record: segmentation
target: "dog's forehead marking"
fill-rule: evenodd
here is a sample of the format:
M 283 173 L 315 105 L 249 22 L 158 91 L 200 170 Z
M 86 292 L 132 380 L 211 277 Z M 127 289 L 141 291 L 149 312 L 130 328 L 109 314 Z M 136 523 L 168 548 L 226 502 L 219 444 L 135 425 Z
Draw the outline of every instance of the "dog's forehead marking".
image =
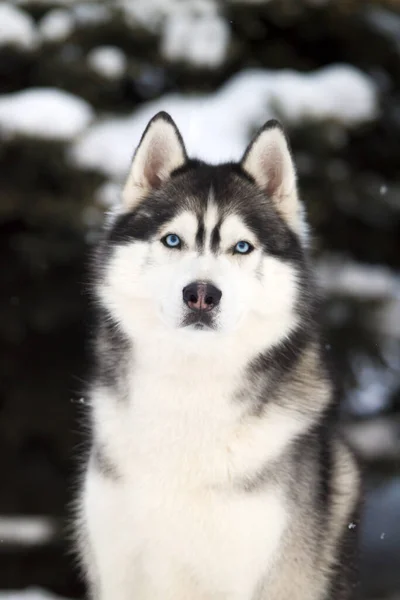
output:
M 203 252 L 209 253 L 216 249 L 215 246 L 215 241 L 216 233 L 219 228 L 219 224 L 221 219 L 221 215 L 219 214 L 219 210 L 214 200 L 214 195 L 213 190 L 214 189 L 210 188 L 207 204 L 203 219 L 204 229 L 204 237 Z M 218 239 L 219 237 L 218 233 L 217 235 Z

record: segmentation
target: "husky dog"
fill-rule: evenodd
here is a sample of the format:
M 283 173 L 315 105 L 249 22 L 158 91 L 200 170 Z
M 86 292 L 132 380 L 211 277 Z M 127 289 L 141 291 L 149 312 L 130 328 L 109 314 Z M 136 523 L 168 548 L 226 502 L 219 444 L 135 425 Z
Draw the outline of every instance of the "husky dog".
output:
M 295 170 L 285 135 L 277 121 L 268 121 L 248 147 L 241 162 L 215 166 L 188 158 L 180 133 L 168 114 L 161 112 L 150 121 L 137 148 L 118 210 L 110 219 L 96 256 L 94 276 L 98 326 L 95 350 L 97 364 L 90 390 L 92 443 L 79 501 L 77 524 L 80 553 L 93 598 L 99 600 L 346 600 L 353 597 L 352 564 L 355 559 L 360 482 L 357 465 L 337 433 L 337 402 L 318 327 L 316 292 L 309 264 L 305 215 L 298 197 Z

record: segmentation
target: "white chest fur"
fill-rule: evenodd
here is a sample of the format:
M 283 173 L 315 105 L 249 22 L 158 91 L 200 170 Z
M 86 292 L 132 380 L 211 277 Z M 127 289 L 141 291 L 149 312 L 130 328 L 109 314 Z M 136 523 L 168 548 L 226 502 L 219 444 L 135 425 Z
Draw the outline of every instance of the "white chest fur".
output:
M 280 491 L 271 484 L 251 493 L 245 492 L 239 482 L 256 473 L 279 454 L 298 429 L 305 426 L 273 406 L 268 408 L 263 417 L 246 416 L 249 407 L 236 393 L 243 374 L 239 364 L 233 364 L 229 353 L 220 358 L 203 357 L 203 369 L 185 354 L 176 371 L 176 359 L 161 350 L 151 361 L 147 350 L 135 360 L 129 401 L 120 401 L 99 390 L 93 398 L 97 433 L 120 474 L 120 482 L 105 481 L 95 473 L 89 474 L 86 487 L 86 510 L 90 527 L 96 539 L 95 547 L 102 549 L 97 561 L 103 564 L 99 572 L 109 574 L 105 581 L 113 580 L 122 568 L 113 562 L 117 559 L 125 565 L 130 590 L 136 590 L 135 600 L 159 599 L 224 599 L 249 600 L 274 559 L 287 521 L 285 502 Z M 116 600 L 125 600 L 126 594 L 117 595 L 114 589 L 125 589 L 128 584 L 115 582 L 112 594 Z
M 278 457 L 289 441 L 307 425 L 306 417 L 291 413 L 274 403 L 266 403 L 262 416 L 252 414 L 252 396 L 259 390 L 245 378 L 245 370 L 249 357 L 226 345 L 208 353 L 206 346 L 201 353 L 191 354 L 177 345 L 165 344 L 162 338 L 157 346 L 143 344 L 135 355 L 131 373 L 128 377 L 129 398 L 125 400 L 111 397 L 110 391 L 98 390 L 93 399 L 96 429 L 100 440 L 106 447 L 124 477 L 136 479 L 140 470 L 166 480 L 168 488 L 181 481 L 187 487 L 231 485 L 235 480 L 255 474 L 270 461 Z

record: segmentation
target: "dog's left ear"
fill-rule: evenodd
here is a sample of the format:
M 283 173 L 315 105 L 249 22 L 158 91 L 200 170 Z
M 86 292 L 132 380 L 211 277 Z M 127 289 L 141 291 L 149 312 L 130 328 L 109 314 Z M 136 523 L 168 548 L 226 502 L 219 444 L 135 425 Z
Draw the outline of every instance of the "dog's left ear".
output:
M 278 121 L 270 119 L 261 129 L 249 145 L 241 161 L 241 166 L 254 180 L 256 184 L 274 203 L 278 211 L 292 229 L 297 233 L 301 233 L 302 223 L 302 208 L 300 204 L 297 191 L 296 174 L 294 165 L 286 137 L 282 127 Z
M 185 164 L 187 156 L 183 141 L 179 131 L 169 114 L 161 111 L 152 118 L 143 134 L 134 156 L 129 174 L 122 194 L 124 208 L 131 209 L 151 191 L 158 188 L 167 181 L 173 171 Z

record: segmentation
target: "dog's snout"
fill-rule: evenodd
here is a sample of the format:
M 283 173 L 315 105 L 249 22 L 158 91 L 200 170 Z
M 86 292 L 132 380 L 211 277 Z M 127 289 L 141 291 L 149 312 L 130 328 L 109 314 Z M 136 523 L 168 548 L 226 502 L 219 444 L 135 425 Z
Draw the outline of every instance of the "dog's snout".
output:
M 195 282 L 186 286 L 183 290 L 183 300 L 190 309 L 194 311 L 210 311 L 218 305 L 222 296 L 222 292 L 212 284 L 203 282 Z

